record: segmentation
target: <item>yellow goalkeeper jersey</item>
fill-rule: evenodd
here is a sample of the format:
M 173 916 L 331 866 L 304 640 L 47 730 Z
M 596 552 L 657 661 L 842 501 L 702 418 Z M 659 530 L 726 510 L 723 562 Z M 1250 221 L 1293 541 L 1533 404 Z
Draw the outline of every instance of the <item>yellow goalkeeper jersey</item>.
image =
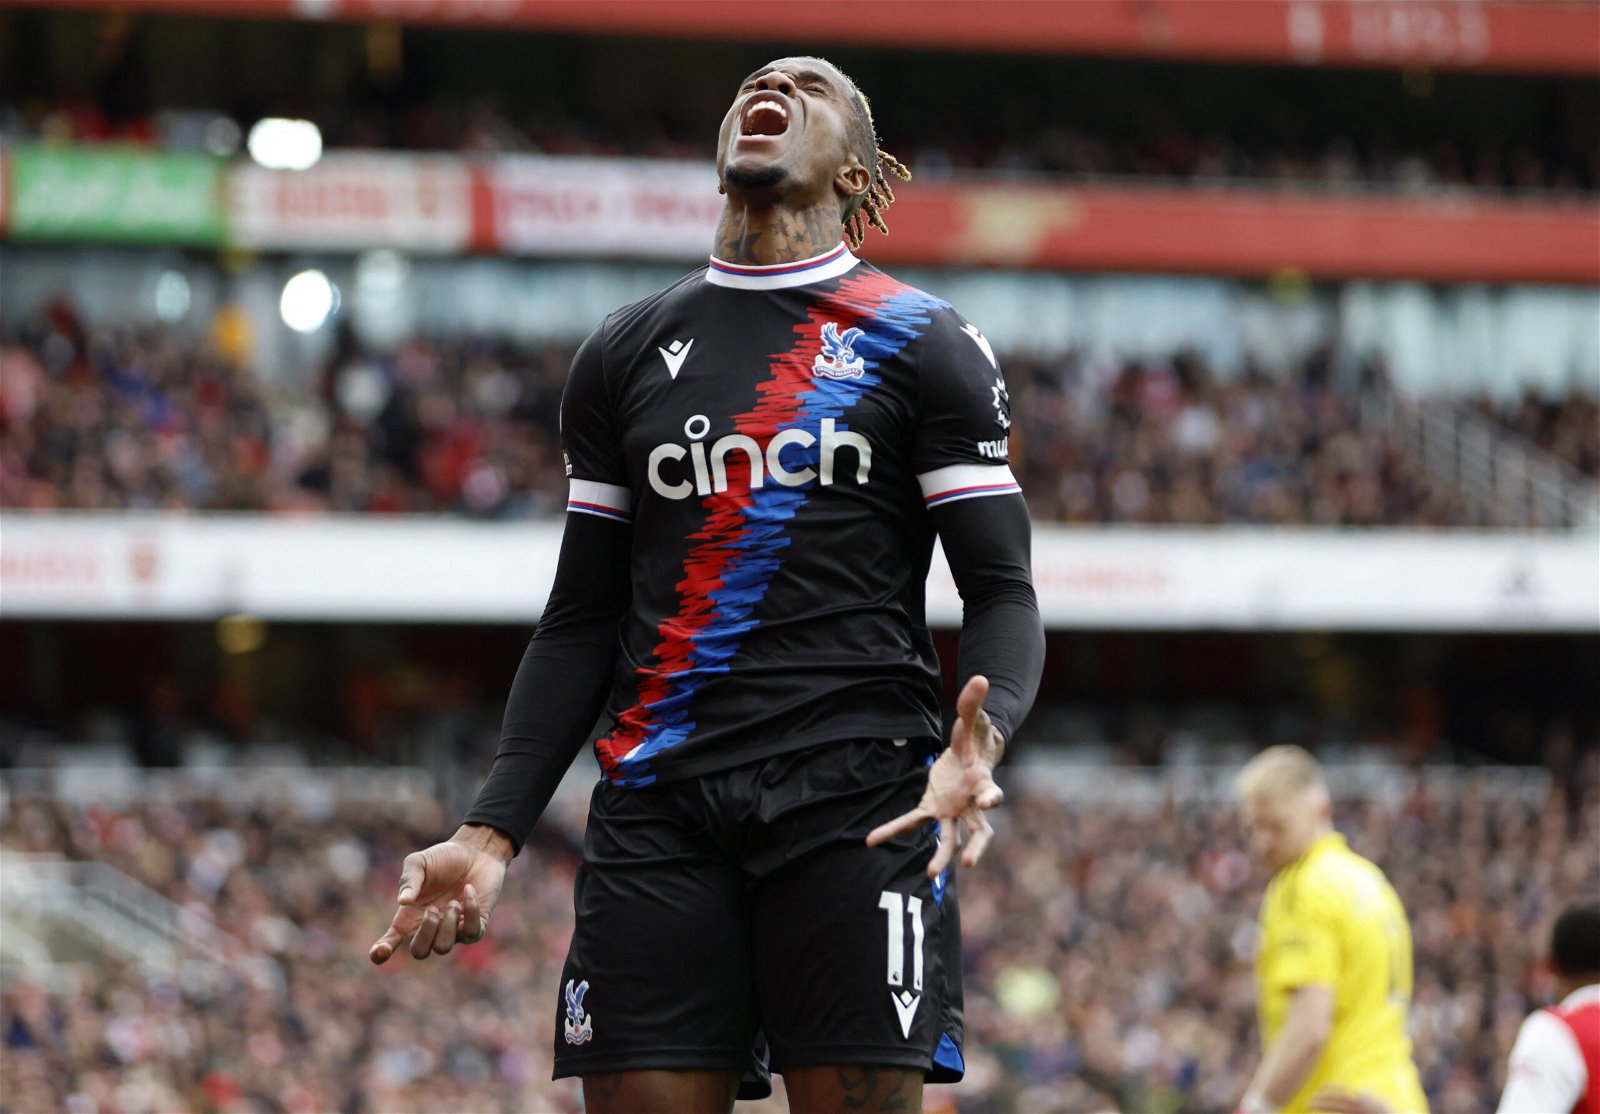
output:
M 1330 832 L 1271 880 L 1261 907 L 1257 968 L 1259 1016 L 1263 1043 L 1269 1047 L 1283 1026 L 1292 992 L 1303 985 L 1323 985 L 1334 989 L 1335 1001 L 1331 1031 L 1315 1067 L 1297 1094 L 1282 1109 L 1307 1112 L 1312 1094 L 1328 1084 L 1374 1093 L 1394 1111 L 1421 1112 L 1428 1108 L 1412 1058 L 1407 1023 L 1412 983 L 1412 947 L 1408 919 L 1396 892 L 1377 866 L 1348 849 L 1344 836 Z

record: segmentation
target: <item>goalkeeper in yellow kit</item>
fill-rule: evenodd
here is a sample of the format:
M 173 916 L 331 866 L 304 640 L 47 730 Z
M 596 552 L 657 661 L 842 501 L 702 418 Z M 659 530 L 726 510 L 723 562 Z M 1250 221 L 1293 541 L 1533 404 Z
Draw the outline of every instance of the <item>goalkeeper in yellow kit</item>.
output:
M 1238 1106 L 1241 1112 L 1308 1111 L 1315 1092 L 1329 1086 L 1370 1093 L 1396 1112 L 1428 1110 L 1412 1056 L 1407 1021 L 1412 982 L 1411 936 L 1405 910 L 1380 868 L 1351 851 L 1332 826 L 1330 797 L 1318 762 L 1301 747 L 1276 746 L 1259 753 L 1241 772 L 1238 784 L 1243 819 L 1253 850 L 1273 873 L 1260 910 L 1257 962 L 1258 1002 L 1263 1058 Z

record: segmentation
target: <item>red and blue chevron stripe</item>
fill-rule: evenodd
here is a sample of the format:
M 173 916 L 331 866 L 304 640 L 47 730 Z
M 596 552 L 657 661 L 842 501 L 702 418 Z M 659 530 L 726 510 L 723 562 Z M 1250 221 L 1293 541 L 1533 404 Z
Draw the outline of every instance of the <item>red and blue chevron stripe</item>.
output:
M 620 714 L 613 730 L 597 742 L 597 754 L 607 776 L 618 786 L 637 787 L 654 782 L 653 763 L 659 756 L 684 742 L 695 729 L 694 697 L 709 679 L 725 674 L 744 637 L 760 623 L 755 614 L 792 540 L 786 527 L 809 498 L 815 480 L 798 488 L 771 484 L 755 489 L 730 474 L 727 491 L 704 497 L 705 523 L 693 536 L 678 588 L 679 610 L 659 623 L 653 663 L 638 670 L 635 703 Z M 793 346 L 771 358 L 769 378 L 759 386 L 754 407 L 733 419 L 734 430 L 764 444 L 784 429 L 803 428 L 820 438 L 820 422 L 840 418 L 882 380 L 873 370 L 914 340 L 945 302 L 874 271 L 850 274 L 832 290 L 820 295 L 795 330 Z M 821 327 L 828 322 L 864 330 L 853 346 L 866 370 L 860 379 L 834 380 L 814 377 L 811 365 L 822 344 Z M 791 468 L 818 467 L 818 447 L 791 446 L 784 462 Z

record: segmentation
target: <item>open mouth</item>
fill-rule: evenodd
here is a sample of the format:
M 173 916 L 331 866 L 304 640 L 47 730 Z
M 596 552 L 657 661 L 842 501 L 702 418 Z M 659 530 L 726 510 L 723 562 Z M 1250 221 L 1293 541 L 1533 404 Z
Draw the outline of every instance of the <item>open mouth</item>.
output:
M 748 103 L 740 118 L 740 136 L 776 136 L 785 133 L 789 125 L 789 110 L 777 97 L 759 97 Z

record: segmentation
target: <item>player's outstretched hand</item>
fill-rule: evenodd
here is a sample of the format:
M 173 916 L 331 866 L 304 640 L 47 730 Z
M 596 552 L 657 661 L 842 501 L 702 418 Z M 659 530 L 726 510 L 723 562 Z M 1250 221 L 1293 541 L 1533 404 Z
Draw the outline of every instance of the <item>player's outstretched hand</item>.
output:
M 1003 755 L 1005 742 L 982 707 L 990 686 L 985 676 L 972 676 L 957 700 L 958 719 L 952 730 L 951 743 L 930 767 L 927 787 L 917 807 L 871 831 L 866 842 L 873 847 L 931 820 L 939 822 L 939 843 L 926 873 L 934 878 L 947 867 L 958 844 L 962 847 L 962 865 L 976 865 L 994 834 L 984 811 L 1002 804 L 1003 793 L 993 780 L 993 771 Z
M 494 829 L 475 825 L 461 827 L 451 839 L 406 856 L 401 873 L 397 911 L 388 929 L 369 949 L 370 961 L 383 965 L 403 944 L 416 960 L 450 952 L 456 944 L 478 943 L 487 931 L 490 913 L 498 899 L 512 851 L 510 840 Z

